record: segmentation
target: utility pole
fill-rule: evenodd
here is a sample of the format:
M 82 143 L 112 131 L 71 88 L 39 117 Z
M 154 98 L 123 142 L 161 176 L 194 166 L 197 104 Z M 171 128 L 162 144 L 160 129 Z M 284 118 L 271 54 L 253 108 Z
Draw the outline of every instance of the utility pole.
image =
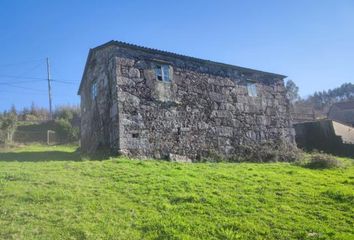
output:
M 48 89 L 49 105 L 49 120 L 52 120 L 52 100 L 51 87 L 50 70 L 49 58 L 47 56 L 46 60 L 47 66 L 47 75 L 48 85 Z

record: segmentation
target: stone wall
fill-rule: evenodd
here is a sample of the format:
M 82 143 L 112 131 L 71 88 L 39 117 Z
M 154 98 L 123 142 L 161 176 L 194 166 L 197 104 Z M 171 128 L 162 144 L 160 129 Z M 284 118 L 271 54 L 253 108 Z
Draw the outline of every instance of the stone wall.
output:
M 99 51 L 90 51 L 90 52 L 86 66 L 85 73 L 80 89 L 81 103 L 81 150 L 86 153 L 93 153 L 101 148 L 105 150 L 109 149 L 112 147 L 118 148 L 118 129 L 119 131 L 118 120 L 117 96 L 115 68 L 110 58 L 110 47 Z M 95 81 L 97 84 L 97 96 L 92 98 L 91 86 Z
M 294 133 L 290 122 L 289 103 L 287 99 L 282 76 L 178 55 L 144 48 L 115 45 L 92 50 L 89 56 L 80 90 L 82 115 L 82 137 L 81 144 L 84 152 L 94 152 L 99 146 L 108 148 L 114 153 L 121 153 L 130 155 L 159 158 L 185 156 L 191 159 L 209 154 L 211 152 L 229 156 L 236 154 L 240 145 L 252 145 L 264 142 L 276 142 L 281 141 L 290 145 L 294 144 Z M 157 80 L 154 71 L 155 64 L 168 64 L 171 68 L 172 81 L 168 83 Z M 257 90 L 257 97 L 249 96 L 246 85 L 250 82 L 255 82 Z M 90 89 L 94 81 L 98 82 L 98 97 L 92 100 Z

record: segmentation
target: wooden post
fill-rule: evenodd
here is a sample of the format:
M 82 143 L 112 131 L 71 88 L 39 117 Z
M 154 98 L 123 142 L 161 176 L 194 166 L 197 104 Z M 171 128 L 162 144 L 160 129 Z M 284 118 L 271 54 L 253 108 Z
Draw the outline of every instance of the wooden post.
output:
M 55 132 L 56 131 L 48 130 L 47 131 L 47 145 L 50 145 L 51 144 L 50 137 L 52 133 L 54 136 Z
M 50 70 L 49 58 L 46 58 L 47 68 L 47 75 L 48 85 L 48 89 L 49 105 L 49 120 L 52 120 L 52 100 L 51 87 Z

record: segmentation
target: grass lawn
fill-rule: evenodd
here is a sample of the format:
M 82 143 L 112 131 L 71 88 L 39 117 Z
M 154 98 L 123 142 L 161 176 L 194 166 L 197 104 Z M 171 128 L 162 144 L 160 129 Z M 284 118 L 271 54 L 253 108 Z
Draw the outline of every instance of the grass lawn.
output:
M 74 147 L 67 146 L 49 147 L 36 145 L 0 152 L 0 239 L 185 239 L 354 239 L 354 166 L 331 170 L 313 170 L 285 163 L 270 163 L 264 164 L 244 163 L 240 164 L 220 163 L 180 164 L 154 160 L 148 161 L 132 160 L 117 158 L 101 161 L 81 161 Z

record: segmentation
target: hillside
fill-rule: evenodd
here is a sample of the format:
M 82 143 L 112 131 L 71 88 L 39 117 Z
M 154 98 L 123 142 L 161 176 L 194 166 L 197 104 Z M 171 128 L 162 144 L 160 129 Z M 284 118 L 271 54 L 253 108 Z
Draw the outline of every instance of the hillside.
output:
M 117 158 L 100 161 L 81 160 L 72 146 L 48 147 L 38 145 L 0 151 L 0 239 L 354 239 L 354 167 L 331 170 L 313 170 L 285 163 L 274 163 L 264 164 L 244 163 L 240 164 L 220 163 L 180 164 L 154 160 L 148 161 L 132 160 Z

